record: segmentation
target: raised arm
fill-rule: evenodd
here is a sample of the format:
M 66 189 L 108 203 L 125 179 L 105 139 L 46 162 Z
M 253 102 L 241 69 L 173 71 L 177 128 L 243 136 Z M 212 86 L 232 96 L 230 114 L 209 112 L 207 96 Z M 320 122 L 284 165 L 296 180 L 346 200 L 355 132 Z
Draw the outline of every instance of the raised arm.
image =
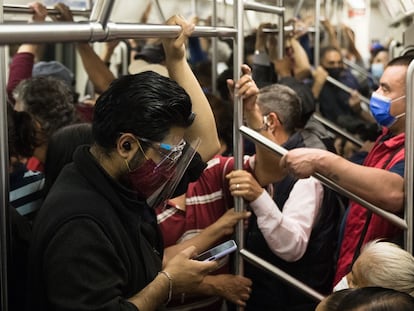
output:
M 350 191 L 371 203 L 385 210 L 396 213 L 402 212 L 404 208 L 404 181 L 403 177 L 396 173 L 384 169 L 362 166 L 351 162 L 339 156 L 325 150 L 306 148 L 298 148 L 290 151 L 281 159 L 281 166 L 286 167 L 288 171 L 300 178 L 304 178 L 308 177 L 316 172 L 328 177 L 344 188 Z
M 104 91 L 108 88 L 110 84 L 115 78 L 113 74 L 106 65 L 95 52 L 92 47 L 87 43 L 77 43 L 77 49 L 82 61 L 85 70 L 89 78 L 92 82 L 97 92 L 100 93 Z M 55 9 L 59 11 L 60 13 L 58 21 L 73 21 L 73 17 L 71 12 L 67 6 L 63 3 L 59 3 L 55 5 Z
M 247 126 L 255 130 L 265 137 L 271 139 L 270 135 L 265 130 L 266 126 L 264 122 L 264 118 L 260 109 L 257 103 L 257 98 L 259 91 L 251 76 L 251 69 L 246 65 L 242 65 L 242 76 L 236 83 L 232 80 L 227 81 L 229 89 L 233 93 L 237 94 L 243 98 L 243 111 Z M 285 174 L 284 170 L 277 165 L 280 159 L 278 155 L 259 144 L 256 144 L 256 155 L 254 171 L 255 177 L 261 185 L 266 185 L 279 180 L 286 175 Z
M 207 161 L 217 154 L 220 147 L 215 121 L 210 105 L 190 67 L 186 59 L 185 46 L 185 42 L 194 30 L 194 25 L 189 23 L 179 16 L 173 16 L 166 23 L 170 25 L 178 25 L 182 27 L 182 31 L 178 37 L 174 39 L 166 38 L 162 40 L 166 55 L 166 64 L 170 77 L 186 90 L 192 101 L 193 111 L 196 115 L 194 123 L 186 132 L 186 139 L 191 141 L 197 138 L 201 138 L 201 144 L 198 151 L 204 161 Z
M 9 99 L 14 102 L 12 94 L 17 85 L 23 80 L 31 77 L 34 63 L 36 57 L 38 52 L 39 46 L 38 44 L 23 44 L 18 48 L 17 52 L 13 58 L 11 65 L 10 63 L 9 77 L 7 85 L 7 91 Z M 44 22 L 46 18 L 47 14 L 46 7 L 42 4 L 38 2 L 28 4 L 33 10 L 33 15 L 31 18 L 30 22 Z

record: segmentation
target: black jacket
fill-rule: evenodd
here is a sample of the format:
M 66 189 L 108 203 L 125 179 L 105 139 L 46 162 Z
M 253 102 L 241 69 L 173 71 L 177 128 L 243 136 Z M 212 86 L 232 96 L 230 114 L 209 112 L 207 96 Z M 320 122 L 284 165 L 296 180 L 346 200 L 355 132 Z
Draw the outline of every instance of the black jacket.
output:
M 162 264 L 162 241 L 153 210 L 143 201 L 136 198 L 134 194 L 112 179 L 96 162 L 89 152 L 88 146 L 82 146 L 74 153 L 74 162 L 65 167 L 49 193 L 37 217 L 34 227 L 33 238 L 29 254 L 29 273 L 27 310 L 78 310 L 137 310 L 137 308 L 126 300 L 138 292 L 154 279 Z

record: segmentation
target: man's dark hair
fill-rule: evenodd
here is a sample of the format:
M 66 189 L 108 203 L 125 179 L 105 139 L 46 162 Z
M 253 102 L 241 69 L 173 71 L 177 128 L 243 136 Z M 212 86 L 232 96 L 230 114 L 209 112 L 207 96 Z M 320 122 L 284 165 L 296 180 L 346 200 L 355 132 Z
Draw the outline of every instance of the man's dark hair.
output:
M 327 47 L 323 47 L 320 51 L 320 60 L 322 60 L 327 53 L 332 51 L 339 52 L 337 53 L 341 54 L 340 50 L 337 47 L 333 46 L 325 46 Z
M 40 76 L 27 79 L 20 82 L 13 93 L 15 100 L 23 103 L 24 110 L 32 115 L 40 124 L 47 137 L 50 137 L 55 131 L 64 126 L 78 122 L 71 89 L 61 80 L 52 77 Z
M 393 59 L 388 63 L 386 67 L 393 66 L 406 66 L 408 67 L 411 61 L 414 59 L 414 55 L 410 54 L 406 55 L 405 55 L 397 57 Z
M 194 119 L 190 97 L 181 86 L 174 81 L 151 71 L 147 71 L 134 75 L 127 75 L 113 81 L 109 88 L 99 97 L 96 103 L 92 129 L 94 140 L 101 147 L 108 151 L 115 147 L 117 139 L 121 133 L 126 132 L 132 133 L 139 137 L 159 142 L 163 140 L 168 133 L 171 127 L 175 126 L 187 128 L 191 125 Z
M 378 287 L 365 287 L 352 290 L 341 302 L 338 307 L 338 310 L 347 311 L 359 310 L 374 311 L 392 311 L 390 310 L 407 311 L 414 310 L 414 298 L 409 295 L 409 294 L 390 289 Z

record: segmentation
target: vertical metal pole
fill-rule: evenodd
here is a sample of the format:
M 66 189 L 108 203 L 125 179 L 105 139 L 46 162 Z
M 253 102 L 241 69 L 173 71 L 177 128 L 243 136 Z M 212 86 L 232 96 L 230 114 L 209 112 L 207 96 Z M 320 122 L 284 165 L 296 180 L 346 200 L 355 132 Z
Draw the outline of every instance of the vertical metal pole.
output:
M 237 36 L 233 42 L 233 46 L 234 60 L 233 58 L 234 81 L 238 81 L 241 74 L 241 67 L 243 60 L 244 49 L 243 51 L 244 38 L 243 17 L 244 8 L 242 0 L 237 0 L 234 4 L 234 25 L 237 30 Z M 238 96 L 234 96 L 234 123 L 233 127 L 234 143 L 234 159 L 235 169 L 242 169 L 243 147 L 243 140 L 239 130 L 242 125 L 243 118 L 242 99 Z M 244 249 L 244 234 L 243 221 L 240 221 L 236 227 L 236 238 L 239 249 Z M 244 273 L 244 266 L 242 256 L 235 256 L 235 273 L 242 276 Z M 241 211 L 244 209 L 242 197 L 236 197 L 234 200 L 236 211 Z
M 1 96 L 0 119 L 1 117 L 0 126 L 0 189 L 1 193 L 0 198 L 1 201 L 0 206 L 0 249 L 1 259 L 0 258 L 1 267 L 0 283 L 1 289 L 1 310 L 8 311 L 8 258 L 9 260 L 8 252 L 10 244 L 9 238 L 10 220 L 8 208 L 9 202 L 9 175 L 8 170 L 9 166 L 8 147 L 7 108 L 6 91 L 6 79 L 5 75 L 6 71 L 5 49 L 2 45 L 0 48 L 0 72 L 1 88 L 0 92 Z M 0 12 L 0 23 L 4 22 L 3 0 L 0 0 L 1 7 Z
M 198 16 L 197 3 L 197 1 L 195 0 L 191 0 L 191 11 L 194 16 Z
M 279 14 L 278 19 L 278 30 L 279 28 L 278 37 L 278 57 L 279 59 L 283 59 L 284 57 L 284 50 L 285 52 L 284 45 L 284 12 L 283 14 Z M 282 0 L 277 0 L 277 6 L 279 7 L 283 7 L 284 5 L 284 1 Z
M 299 0 L 295 8 L 293 16 L 294 18 L 299 16 L 299 14 L 304 2 L 304 0 Z
M 91 22 L 95 22 L 95 21 L 101 24 L 102 28 L 106 29 L 106 25 L 109 20 L 113 6 L 115 2 L 115 0 L 98 0 L 95 4 L 93 8 L 89 19 Z
M 414 157 L 413 143 L 414 135 L 414 113 L 413 109 L 414 99 L 414 90 L 413 86 L 414 76 L 414 61 L 411 61 L 407 71 L 406 82 L 406 109 L 405 148 L 405 177 L 404 175 L 405 183 L 405 218 L 408 228 L 405 232 L 405 249 L 413 255 L 413 219 L 414 215 L 413 206 L 413 198 L 414 194 L 413 179 L 414 171 L 413 173 L 414 163 L 413 165 Z
M 217 42 L 218 38 L 216 36 L 212 38 L 211 37 L 212 43 L 212 55 L 211 59 L 212 71 L 212 77 L 211 75 L 212 83 L 212 93 L 216 95 L 217 93 L 217 62 L 218 64 L 217 55 L 218 52 L 217 47 Z M 212 22 L 212 26 L 215 27 L 217 26 L 217 0 L 213 0 L 213 7 Z
M 316 69 L 319 65 L 320 43 L 320 0 L 315 0 L 315 25 L 314 44 L 314 66 Z
M 397 45 L 397 42 L 394 38 L 390 43 L 388 48 L 389 58 L 391 60 L 395 58 L 395 49 Z

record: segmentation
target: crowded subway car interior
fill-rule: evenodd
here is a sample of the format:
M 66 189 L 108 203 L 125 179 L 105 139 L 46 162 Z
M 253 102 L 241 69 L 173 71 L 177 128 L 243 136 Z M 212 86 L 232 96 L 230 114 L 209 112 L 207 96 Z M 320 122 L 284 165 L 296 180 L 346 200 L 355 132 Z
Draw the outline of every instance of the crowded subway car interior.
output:
M 177 310 L 220 311 L 233 310 L 376 310 L 374 305 L 391 303 L 388 310 L 414 310 L 413 201 L 414 67 L 414 0 L 45 0 L 41 1 L 3 0 L 0 28 L 0 64 L 2 95 L 0 135 L 1 161 L 0 272 L 1 310 Z M 237 248 L 219 259 L 200 261 L 196 256 L 232 239 Z

